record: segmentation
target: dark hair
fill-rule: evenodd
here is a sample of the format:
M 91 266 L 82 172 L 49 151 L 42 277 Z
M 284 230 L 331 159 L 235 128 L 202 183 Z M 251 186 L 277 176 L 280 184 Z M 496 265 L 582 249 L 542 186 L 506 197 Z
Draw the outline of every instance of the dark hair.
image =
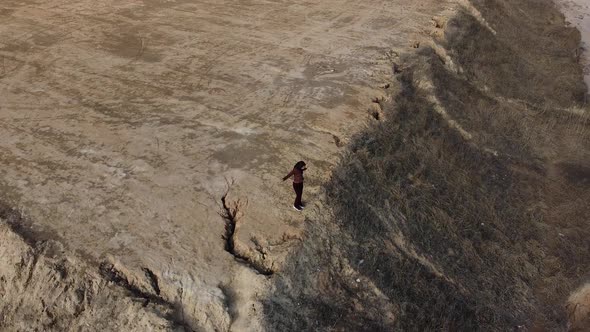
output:
M 304 161 L 300 161 L 296 163 L 294 167 L 295 168 L 299 170 L 303 170 L 301 169 L 306 166 L 305 162 Z

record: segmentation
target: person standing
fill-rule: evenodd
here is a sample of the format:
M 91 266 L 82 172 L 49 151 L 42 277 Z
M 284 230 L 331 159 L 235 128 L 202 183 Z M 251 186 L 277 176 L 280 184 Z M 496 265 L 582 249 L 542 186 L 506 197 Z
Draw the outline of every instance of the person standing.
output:
M 284 181 L 293 176 L 293 188 L 295 192 L 296 196 L 293 208 L 298 211 L 302 211 L 304 207 L 302 200 L 303 185 L 304 179 L 303 172 L 307 169 L 304 161 L 298 161 L 295 165 L 292 171 L 283 178 L 283 182 Z

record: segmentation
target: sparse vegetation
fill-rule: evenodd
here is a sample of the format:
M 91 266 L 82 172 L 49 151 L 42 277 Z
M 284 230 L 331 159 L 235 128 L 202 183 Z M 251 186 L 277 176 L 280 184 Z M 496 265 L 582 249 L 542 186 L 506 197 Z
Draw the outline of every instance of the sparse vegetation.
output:
M 277 294 L 266 302 L 270 325 L 283 331 L 307 330 L 502 331 L 524 329 L 565 330 L 567 318 L 565 307 L 568 295 L 584 281 L 590 261 L 588 187 L 577 182 L 590 177 L 588 114 L 567 110 L 584 102 L 585 91 L 579 69 L 568 49 L 579 42 L 577 34 L 565 26 L 550 3 L 543 1 L 472 1 L 497 33 L 492 34 L 484 24 L 464 11 L 448 23 L 444 47 L 463 71 L 449 70 L 432 49 L 424 48 L 404 66 L 397 95 L 385 109 L 385 119 L 357 137 L 325 189 L 331 213 L 319 213 L 332 223 L 310 221 L 307 242 L 294 257 L 288 272 L 277 281 Z M 576 164 L 579 172 L 567 171 L 561 162 Z M 455 121 L 469 134 L 467 139 L 449 120 Z M 514 16 L 523 11 L 528 14 L 525 20 Z M 445 108 L 445 118 L 434 107 Z M 574 181 L 566 176 L 575 172 Z M 286 296 L 291 302 L 277 300 Z M 298 308 L 290 313 L 289 305 Z

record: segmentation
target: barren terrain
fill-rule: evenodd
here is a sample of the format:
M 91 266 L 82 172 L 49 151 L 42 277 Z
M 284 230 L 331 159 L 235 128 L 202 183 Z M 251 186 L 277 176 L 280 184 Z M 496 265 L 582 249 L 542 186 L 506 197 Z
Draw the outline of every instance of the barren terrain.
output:
M 587 200 L 590 196 L 589 119 L 585 103 L 587 90 L 578 61 L 580 37 L 549 0 L 426 0 L 326 1 L 73 0 L 5 0 L 0 3 L 0 291 L 0 330 L 183 330 L 187 331 L 452 330 L 565 329 L 568 325 L 567 302 L 586 297 L 574 292 L 588 279 L 590 256 Z M 307 161 L 304 213 L 293 211 L 291 183 L 280 181 L 298 159 Z
M 343 146 L 379 109 L 372 99 L 384 97 L 391 72 L 391 56 L 410 49 L 433 28 L 431 18 L 447 4 L 436 1 L 233 1 L 78 1 L 4 1 L 0 3 L 0 196 L 6 205 L 24 215 L 35 233 L 64 244 L 67 255 L 80 255 L 92 264 L 109 262 L 140 284 L 149 284 L 142 269 L 150 269 L 157 277 L 163 297 L 174 303 L 180 289 L 190 325 L 207 329 L 227 328 L 231 321 L 222 284 L 250 299 L 255 296 L 253 289 L 267 280 L 224 251 L 224 219 L 219 215 L 227 181 L 236 181 L 229 196 L 248 202 L 238 237 L 248 252 L 260 245 L 274 250 L 266 259 L 270 268 L 299 236 L 305 215 L 293 211 L 290 183 L 279 181 L 299 159 L 306 160 L 310 166 L 304 199 L 313 205 L 319 185 L 325 181 Z

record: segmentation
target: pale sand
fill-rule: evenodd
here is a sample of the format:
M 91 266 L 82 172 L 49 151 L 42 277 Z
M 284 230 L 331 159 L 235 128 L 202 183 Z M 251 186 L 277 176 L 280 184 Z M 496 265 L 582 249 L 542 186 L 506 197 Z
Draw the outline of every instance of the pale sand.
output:
M 584 76 L 586 84 L 590 90 L 590 10 L 590 0 L 555 0 L 559 7 L 565 15 L 567 20 L 581 32 L 583 54 L 581 59 L 581 63 L 584 68 Z

